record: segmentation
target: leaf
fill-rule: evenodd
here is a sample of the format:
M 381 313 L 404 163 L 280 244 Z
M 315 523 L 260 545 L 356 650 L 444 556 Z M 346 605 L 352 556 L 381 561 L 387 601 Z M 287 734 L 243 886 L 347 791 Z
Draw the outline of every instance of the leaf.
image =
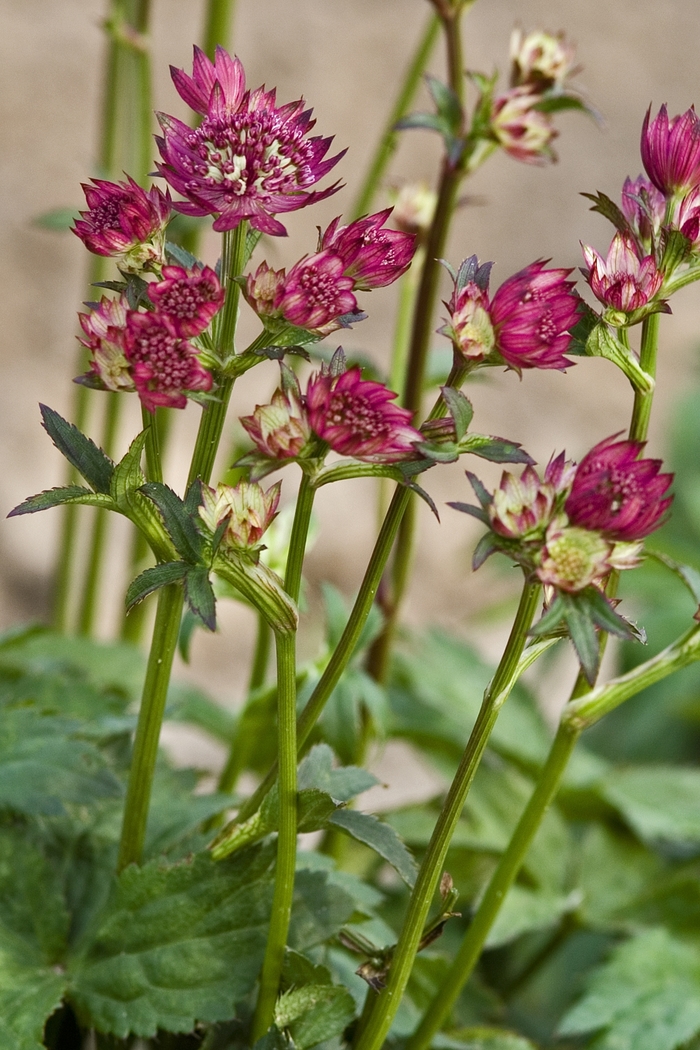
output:
M 167 486 L 158 482 L 146 482 L 141 488 L 142 492 L 155 503 L 161 513 L 166 528 L 178 553 L 187 561 L 193 564 L 198 564 L 202 548 L 202 538 L 186 508 L 185 504 L 175 492 Z
M 236 718 L 229 710 L 212 700 L 200 690 L 191 686 L 176 684 L 170 688 L 168 695 L 168 704 L 165 711 L 165 719 L 172 721 L 192 724 L 203 730 L 216 739 L 228 745 L 232 742 L 236 722 Z
M 534 461 L 519 443 L 500 438 L 475 434 L 467 434 L 459 443 L 458 448 L 459 454 L 470 453 L 490 461 L 500 463 L 520 463 L 532 465 Z
M 575 891 L 567 895 L 558 895 L 537 891 L 515 884 L 508 892 L 488 935 L 485 947 L 492 948 L 512 942 L 523 934 L 550 928 L 558 923 L 564 915 L 576 909 L 581 902 L 581 892 Z
M 695 945 L 676 940 L 664 929 L 656 929 L 641 933 L 614 950 L 608 962 L 597 970 L 590 981 L 587 994 L 565 1017 L 559 1028 L 560 1035 L 572 1035 L 603 1030 L 595 1042 L 597 1050 L 672 1050 L 685 1044 L 700 1032 L 700 949 Z
M 83 1024 L 124 1039 L 129 1033 L 152 1038 L 159 1028 L 173 1032 L 191 1032 L 196 1022 L 224 1021 L 236 1015 L 236 1003 L 252 990 L 263 959 L 272 896 L 271 849 L 252 848 L 216 864 L 206 854 L 172 866 L 154 861 L 140 868 L 132 864 L 121 874 L 102 914 L 89 947 L 69 965 L 72 987 L 70 998 Z
M 590 334 L 600 321 L 599 315 L 587 304 L 581 298 L 577 307 L 579 319 L 575 326 L 570 330 L 571 342 L 565 352 L 569 355 L 586 356 L 586 347 Z
M 635 352 L 624 344 L 605 322 L 601 322 L 592 329 L 586 342 L 586 355 L 591 356 L 599 356 L 610 360 L 620 368 L 627 377 L 635 390 L 642 394 L 648 394 L 653 391 L 655 384 L 654 378 L 644 371 Z
M 46 490 L 29 498 L 9 512 L 7 516 L 12 517 L 41 511 L 55 506 L 67 504 L 83 504 L 110 508 L 111 500 L 102 493 L 98 494 L 91 490 L 83 487 L 74 485 Z
M 173 584 L 183 580 L 187 573 L 189 567 L 185 561 L 177 561 L 163 563 L 147 568 L 130 584 L 126 594 L 125 601 L 127 611 L 131 610 L 133 607 L 159 588 Z
M 594 212 L 598 212 L 611 222 L 620 232 L 630 237 L 636 242 L 637 239 L 631 227 L 629 222 L 617 204 L 613 201 L 605 194 L 599 191 L 594 194 L 584 192 L 580 194 L 594 203 L 590 210 Z M 540 105 L 535 108 L 541 108 Z
M 700 611 L 700 571 L 689 565 L 682 564 L 662 552 L 649 550 L 645 551 L 647 557 L 653 559 L 671 570 L 683 583 L 692 596 Z M 694 618 L 698 617 L 697 612 Z
M 447 506 L 460 512 L 468 514 L 474 517 L 483 524 L 490 525 L 490 518 L 483 508 L 457 501 L 448 501 Z
M 322 871 L 298 870 L 296 875 L 294 897 L 288 942 L 294 950 L 301 952 L 327 941 L 336 935 L 338 931 L 351 917 L 355 910 L 355 903 L 351 895 L 329 878 L 329 873 Z
M 441 388 L 442 396 L 454 421 L 456 438 L 459 442 L 466 433 L 473 417 L 473 408 L 470 402 L 462 392 L 451 387 L 445 386 Z
M 33 224 L 42 228 L 54 231 L 63 232 L 70 230 L 76 220 L 80 218 L 78 210 L 68 207 L 59 207 L 36 216 L 33 220 Z
M 278 1026 L 288 1028 L 295 1047 L 299 1050 L 305 1050 L 333 1037 L 341 1035 L 355 1015 L 355 1003 L 348 990 L 343 987 L 326 984 L 320 985 L 305 985 L 285 993 L 278 999 L 275 1010 L 275 1021 Z
M 595 587 L 591 586 L 587 588 L 577 596 L 578 602 L 587 612 L 592 622 L 603 630 L 625 639 L 634 639 L 638 637 L 630 624 L 617 613 L 602 593 Z
M 535 1044 L 522 1036 L 500 1029 L 479 1026 L 461 1029 L 451 1032 L 450 1037 L 436 1036 L 432 1045 L 438 1050 L 536 1050 Z
M 436 131 L 444 137 L 449 130 L 446 126 L 444 121 L 438 115 L 427 113 L 417 112 L 406 116 L 400 119 L 394 126 L 394 130 L 403 130 L 420 129 Z
M 193 269 L 197 267 L 201 268 L 203 264 L 190 252 L 180 245 L 170 241 L 166 241 L 165 248 L 167 258 L 169 263 L 177 265 L 186 269 Z
M 649 883 L 660 873 L 661 860 L 643 847 L 628 832 L 614 833 L 603 824 L 597 823 L 589 826 L 577 851 L 578 870 L 576 884 L 582 889 L 583 897 L 580 913 L 583 920 L 588 926 L 606 929 L 622 923 L 640 894 L 647 896 Z
M 427 74 L 425 80 L 429 91 L 435 104 L 438 113 L 444 120 L 448 128 L 455 134 L 460 131 L 463 119 L 463 112 L 459 98 L 450 87 L 431 75 Z
M 649 765 L 623 768 L 609 771 L 597 787 L 598 793 L 611 805 L 616 808 L 639 837 L 651 846 L 676 845 L 682 847 L 700 847 L 700 770 L 694 768 Z
M 417 874 L 417 865 L 409 851 L 393 827 L 380 821 L 376 816 L 353 810 L 338 810 L 330 819 L 329 823 L 339 828 L 357 840 L 370 847 L 394 868 L 410 889 L 414 887 Z
M 567 628 L 586 678 L 591 686 L 595 683 L 600 665 L 601 653 L 601 647 L 588 604 L 582 595 L 560 594 L 560 600 L 562 601 Z
M 347 766 L 332 769 L 333 752 L 327 744 L 320 743 L 314 746 L 302 762 L 298 771 L 298 785 L 300 790 L 313 787 L 326 792 L 335 799 L 346 802 L 380 782 L 374 775 L 357 766 Z
M 76 427 L 65 420 L 55 411 L 44 405 L 40 405 L 44 427 L 58 449 L 78 471 L 97 493 L 110 494 L 110 484 L 115 464 L 93 442 Z
M 190 610 L 205 627 L 212 631 L 216 630 L 216 601 L 213 589 L 209 579 L 209 569 L 205 566 L 197 566 L 189 569 L 185 577 L 185 597 Z
M 141 468 L 141 459 L 148 434 L 148 430 L 144 429 L 132 441 L 126 454 L 115 466 L 111 482 L 110 492 L 116 504 L 123 510 L 128 509 L 131 502 L 130 498 L 145 482 L 145 477 Z

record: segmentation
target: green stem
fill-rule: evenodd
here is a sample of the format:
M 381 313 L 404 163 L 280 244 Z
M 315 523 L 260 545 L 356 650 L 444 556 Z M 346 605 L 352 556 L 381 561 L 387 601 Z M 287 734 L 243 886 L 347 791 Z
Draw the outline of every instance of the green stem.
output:
M 425 263 L 425 252 L 423 248 L 419 248 L 414 257 L 411 267 L 400 279 L 399 292 L 399 299 L 392 355 L 389 386 L 393 390 L 402 389 L 405 383 L 411 333 L 411 322 L 414 315 L 418 286 L 418 279 Z
M 387 166 L 397 146 L 398 136 L 395 126 L 401 118 L 405 116 L 412 103 L 439 32 L 440 19 L 434 14 L 429 20 L 417 48 L 391 112 L 364 181 L 352 210 L 352 217 L 356 218 L 369 212 Z
M 118 862 L 118 872 L 130 864 L 141 862 L 145 837 L 149 805 L 161 727 L 172 665 L 177 645 L 183 601 L 183 588 L 179 585 L 170 585 L 159 591 L 155 623 L 135 737 L 124 812 Z
M 147 480 L 151 481 L 162 482 L 163 478 L 161 457 L 160 438 L 160 417 L 162 410 L 157 410 L 153 415 L 141 405 L 142 427 L 147 431 L 145 445 L 146 473 Z
M 299 488 L 291 534 L 286 566 L 284 586 L 286 591 L 294 601 L 298 603 L 301 583 L 302 570 L 315 493 L 310 477 L 303 473 Z
M 279 829 L 277 847 L 277 859 L 271 919 L 252 1031 L 253 1043 L 263 1036 L 273 1022 L 275 1004 L 278 992 L 291 913 L 296 859 L 297 821 L 297 778 L 295 633 L 276 635 L 278 692 Z
M 646 317 L 642 324 L 642 333 L 640 351 L 640 363 L 642 370 L 655 379 L 660 315 L 655 313 Z M 629 433 L 630 440 L 642 442 L 647 440 L 648 430 L 654 394 L 654 388 L 649 392 L 645 394 L 635 391 L 632 417 Z
M 517 612 L 506 647 L 493 679 L 486 690 L 480 711 L 434 829 L 410 899 L 406 916 L 392 960 L 388 983 L 380 995 L 357 1046 L 357 1050 L 379 1050 L 390 1028 L 408 982 L 432 900 L 441 876 L 446 854 L 470 787 L 499 712 L 517 678 L 518 666 L 540 594 L 540 585 L 525 582 Z
M 203 50 L 213 62 L 215 55 L 215 49 L 217 45 L 228 47 L 231 35 L 232 26 L 235 4 L 234 0 L 208 0 L 203 38 Z
M 268 662 L 272 632 L 264 616 L 258 612 L 258 626 L 256 643 L 248 686 L 246 704 L 238 719 L 230 744 L 228 758 L 218 780 L 217 791 L 228 793 L 232 793 L 244 766 L 248 752 L 247 741 L 241 737 L 240 727 L 245 724 L 245 715 L 247 706 L 253 699 L 257 700 L 256 693 L 264 686 Z M 223 821 L 223 816 L 221 820 L 211 818 L 208 827 L 218 827 Z

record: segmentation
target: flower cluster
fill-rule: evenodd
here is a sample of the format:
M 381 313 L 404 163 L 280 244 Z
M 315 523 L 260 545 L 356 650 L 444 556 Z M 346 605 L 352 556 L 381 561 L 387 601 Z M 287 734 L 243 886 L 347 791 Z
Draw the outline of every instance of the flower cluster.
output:
M 319 251 L 296 262 L 289 272 L 272 270 L 265 261 L 261 263 L 254 274 L 248 275 L 244 291 L 246 299 L 264 323 L 286 323 L 324 336 L 343 326 L 343 317 L 357 313 L 356 290 L 370 290 L 388 285 L 404 273 L 410 264 L 415 250 L 415 235 L 383 228 L 392 211 L 390 208 L 342 227 L 336 217 L 319 239 Z
M 137 273 L 149 269 L 158 271 L 164 262 L 165 229 L 170 219 L 172 208 L 170 196 L 154 186 L 148 192 L 142 188 L 129 176 L 127 182 L 114 183 L 98 179 L 92 180 L 94 185 L 82 184 L 89 210 L 80 212 L 81 219 L 76 220 L 73 231 L 92 253 L 117 259 L 124 273 Z
M 578 321 L 579 298 L 573 292 L 574 282 L 568 280 L 571 269 L 546 269 L 543 261 L 536 261 L 506 280 L 490 300 L 488 293 L 490 265 L 479 266 L 475 256 L 463 262 L 456 277 L 453 294 L 446 306 L 451 316 L 440 332 L 451 338 L 456 350 L 468 361 L 474 363 L 504 364 L 517 371 L 527 368 L 564 369 L 571 364 L 565 356 L 571 341 L 570 331 Z
M 124 294 L 117 299 L 104 298 L 89 313 L 78 315 L 85 338 L 80 341 L 92 352 L 88 379 L 110 390 L 136 390 L 144 406 L 152 413 L 159 406 L 185 408 L 188 393 L 208 391 L 212 385 L 212 376 L 200 362 L 197 349 L 189 340 L 204 332 L 223 303 L 223 291 L 215 272 L 207 267 L 188 270 L 178 266 L 164 266 L 162 273 L 164 280 L 148 284 L 148 296 L 154 308 L 149 310 L 131 309 Z
M 247 90 L 242 64 L 218 46 L 214 63 L 195 46 L 192 77 L 181 70 L 171 69 L 174 84 L 181 97 L 202 118 L 195 130 L 172 116 L 157 114 L 163 134 L 157 141 L 163 162 L 157 168 L 172 188 L 186 199 L 175 204 L 178 211 L 194 216 L 215 215 L 214 230 L 231 230 L 247 219 L 256 230 L 282 236 L 287 232 L 275 215 L 305 207 L 334 193 L 340 187 L 336 184 L 323 191 L 309 190 L 333 168 L 343 154 L 326 159 L 332 138 L 308 137 L 315 123 L 303 100 L 277 106 L 275 91 Z

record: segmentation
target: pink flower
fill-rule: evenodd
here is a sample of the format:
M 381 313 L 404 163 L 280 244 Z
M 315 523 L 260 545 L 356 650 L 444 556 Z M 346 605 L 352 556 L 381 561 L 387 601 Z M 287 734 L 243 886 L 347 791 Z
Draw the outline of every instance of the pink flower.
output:
M 644 243 L 650 244 L 652 237 L 657 235 L 664 220 L 666 204 L 663 194 L 649 181 L 640 175 L 636 180 L 626 179 L 622 189 L 621 209 L 634 231 Z
M 654 185 L 667 196 L 686 192 L 700 184 L 700 120 L 692 107 L 683 114 L 669 119 L 665 103 L 655 118 L 650 122 L 651 106 L 645 115 L 641 136 L 641 154 L 645 169 Z
M 416 238 L 412 234 L 382 228 L 393 210 L 389 208 L 378 213 L 360 218 L 346 226 L 339 226 L 340 217 L 333 220 L 322 237 L 320 247 L 333 252 L 343 260 L 345 274 L 353 279 L 354 289 L 369 290 L 391 284 L 409 268 L 416 246 Z
M 473 280 L 469 280 L 458 292 L 456 287 L 450 302 L 445 304 L 450 312 L 450 321 L 438 331 L 448 336 L 467 360 L 479 362 L 490 356 L 495 349 L 495 335 L 489 309 L 488 287 L 482 287 Z
M 614 237 L 605 260 L 591 247 L 582 244 L 583 255 L 588 266 L 586 278 L 593 292 L 600 301 L 618 311 L 631 312 L 643 307 L 653 299 L 662 285 L 663 275 L 657 268 L 653 255 L 642 257 L 632 238 L 618 231 Z
M 129 311 L 126 296 L 112 299 L 103 297 L 98 305 L 87 314 L 79 313 L 78 318 L 86 338 L 79 339 L 81 343 L 91 351 L 92 357 L 90 364 L 91 373 L 99 379 L 105 388 L 114 391 L 124 390 L 131 391 L 135 389 L 124 350 L 127 318 Z
M 579 299 L 572 291 L 575 283 L 566 279 L 572 271 L 568 269 L 545 269 L 545 263 L 540 260 L 529 265 L 505 281 L 496 292 L 491 302 L 490 313 L 496 336 L 497 349 L 506 362 L 517 371 L 523 368 L 566 369 L 571 363 L 564 356 L 571 343 L 570 330 L 577 324 Z
M 551 523 L 547 531 L 545 545 L 542 549 L 536 574 L 544 584 L 569 593 L 575 593 L 606 577 L 612 569 L 613 544 L 598 533 L 582 528 L 567 526 L 566 517 L 562 516 Z
M 339 454 L 373 462 L 393 462 L 414 454 L 413 443 L 422 440 L 422 435 L 410 425 L 411 412 L 390 403 L 397 395 L 382 384 L 362 379 L 360 367 L 353 367 L 338 377 L 322 373 L 310 379 L 305 399 L 309 422 L 315 434 Z
M 499 488 L 494 493 L 488 508 L 488 513 L 493 531 L 508 539 L 532 540 L 544 535 L 571 483 L 575 468 L 562 454 L 549 461 L 542 481 L 532 466 L 528 465 L 519 478 L 508 472 L 503 472 Z
M 152 312 L 144 313 L 132 311 L 128 314 L 125 338 L 125 355 L 130 364 L 134 385 L 145 408 L 152 414 L 158 406 L 181 408 L 186 407 L 188 391 L 208 391 L 212 385 L 212 376 L 199 362 L 196 349 L 179 335 L 175 326 L 168 316 Z
M 92 180 L 94 185 L 82 184 L 89 210 L 80 213 L 82 219 L 76 220 L 73 231 L 92 253 L 120 258 L 120 267 L 127 272 L 138 272 L 150 266 L 160 267 L 164 258 L 165 229 L 171 214 L 171 197 L 154 186 L 147 192 L 129 176 L 127 182 L 115 183 L 98 179 Z
M 512 86 L 533 85 L 544 89 L 563 85 L 572 68 L 575 53 L 573 46 L 565 42 L 563 33 L 553 34 L 540 30 L 524 34 L 521 28 L 515 28 L 511 34 L 510 45 L 510 57 L 512 65 L 511 82 Z
M 309 424 L 306 411 L 298 392 L 288 386 L 287 390 L 277 389 L 273 395 L 270 404 L 261 406 L 257 405 L 253 414 L 249 416 L 240 417 L 240 421 L 260 452 L 271 459 L 289 459 L 299 455 L 311 436 L 311 428 Z
M 246 300 L 259 317 L 277 317 L 278 313 L 275 307 L 275 302 L 278 296 L 282 294 L 286 272 L 284 268 L 277 271 L 268 266 L 267 261 L 262 261 L 254 274 L 247 275 L 243 293 Z
M 556 159 L 550 143 L 558 135 L 551 122 L 549 115 L 535 108 L 542 98 L 529 86 L 524 85 L 512 88 L 494 99 L 491 117 L 491 131 L 504 150 L 517 160 L 533 164 L 542 164 Z
M 352 292 L 354 283 L 352 277 L 345 275 L 343 259 L 330 251 L 322 251 L 297 262 L 286 276 L 274 300 L 274 312 L 291 324 L 309 330 L 322 331 L 326 334 L 340 326 L 334 323 L 339 317 L 356 310 L 357 302 Z
M 332 169 L 343 154 L 324 160 L 333 139 L 307 136 L 314 125 L 310 110 L 305 110 L 303 100 L 277 107 L 274 91 L 266 92 L 262 87 L 252 92 L 245 90 L 245 76 L 241 63 L 218 46 L 214 64 L 195 46 L 192 78 L 179 69 L 171 72 L 180 97 L 204 117 L 195 130 L 170 115 L 157 114 L 164 136 L 156 140 L 164 163 L 157 167 L 171 187 L 187 199 L 175 205 L 178 210 L 189 215 L 215 214 L 214 230 L 231 230 L 247 219 L 255 229 L 274 235 L 286 235 L 286 230 L 274 215 L 307 206 L 334 193 L 339 188 L 337 184 L 323 191 L 308 190 Z
M 664 497 L 673 479 L 673 474 L 660 474 L 661 460 L 637 459 L 644 444 L 625 440 L 616 442 L 614 436 L 599 443 L 586 455 L 577 468 L 571 492 L 564 507 L 572 524 L 591 530 L 598 530 L 613 540 L 630 541 L 643 538 L 660 526 L 672 501 L 672 497 Z
M 700 243 L 700 185 L 690 190 L 678 203 L 674 209 L 672 220 L 674 225 L 691 243 L 696 249 Z
M 275 517 L 280 496 L 281 481 L 265 491 L 259 484 L 241 480 L 235 487 L 220 483 L 215 490 L 207 485 L 202 485 L 202 504 L 199 508 L 199 515 L 212 535 L 223 522 L 227 523 L 221 542 L 222 547 L 249 548 L 257 546 L 265 532 Z
M 163 281 L 148 284 L 148 293 L 158 312 L 168 316 L 178 334 L 184 338 L 191 338 L 206 330 L 214 316 L 223 305 L 224 293 L 215 272 L 210 267 L 196 268 L 189 270 L 173 265 L 162 268 Z

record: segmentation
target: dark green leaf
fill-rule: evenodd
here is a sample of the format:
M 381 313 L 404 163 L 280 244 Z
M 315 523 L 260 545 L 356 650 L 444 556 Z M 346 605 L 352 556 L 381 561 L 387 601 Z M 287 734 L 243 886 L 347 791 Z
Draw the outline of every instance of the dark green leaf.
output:
M 313 787 L 328 793 L 332 798 L 347 802 L 357 795 L 367 790 L 378 783 L 377 777 L 367 771 L 356 766 L 346 766 L 332 769 L 333 752 L 327 744 L 320 743 L 314 746 L 301 763 L 298 773 L 298 785 L 300 790 Z
M 201 268 L 203 264 L 195 256 L 180 245 L 166 240 L 165 249 L 167 258 L 169 263 L 177 265 L 186 269 L 194 269 L 196 266 Z
M 176 684 L 169 689 L 168 702 L 165 713 L 165 718 L 172 721 L 192 724 L 208 733 L 216 739 L 228 745 L 232 742 L 236 721 L 236 717 L 222 705 L 212 700 L 200 690 L 191 686 Z
M 294 1045 L 299 1050 L 306 1050 L 335 1036 L 340 1036 L 355 1015 L 355 1004 L 351 994 L 343 987 L 326 984 L 320 985 L 305 985 L 286 992 L 277 1001 L 275 1015 L 277 1025 L 288 1029 Z
M 110 491 L 113 499 L 121 509 L 127 509 L 129 504 L 128 498 L 145 483 L 145 477 L 141 469 L 141 462 L 143 451 L 149 430 L 145 429 L 132 441 L 126 454 L 115 467 L 113 472 Z
M 491 555 L 499 550 L 499 548 L 492 533 L 488 531 L 479 541 L 474 551 L 472 558 L 472 567 L 474 571 L 478 570 Z
M 314 788 L 299 791 L 298 798 L 298 829 L 300 833 L 317 831 L 326 827 L 329 819 L 338 809 L 339 804 L 325 792 Z
M 253 227 L 249 226 L 249 227 L 246 233 L 246 240 L 244 254 L 243 266 L 245 267 L 249 261 L 262 235 L 261 231 Z
M 127 611 L 159 588 L 181 581 L 186 575 L 189 567 L 186 562 L 177 561 L 160 564 L 147 568 L 131 583 L 127 591 L 125 600 Z
M 578 110 L 589 114 L 594 115 L 584 100 L 576 96 L 568 94 L 552 94 L 554 95 L 544 96 L 540 101 L 535 103 L 532 108 L 541 112 L 550 113 L 566 110 Z
M 445 1039 L 440 1035 L 435 1038 L 433 1045 L 437 1050 L 537 1050 L 534 1043 L 519 1035 L 500 1029 L 481 1027 L 471 1027 L 451 1032 L 449 1040 Z
M 700 609 L 700 571 L 690 566 L 676 561 L 664 553 L 658 551 L 646 550 L 645 552 L 647 557 L 652 558 L 668 568 L 681 580 L 689 592 Z
M 637 636 L 627 621 L 617 614 L 605 597 L 597 588 L 590 586 L 578 595 L 578 602 L 587 612 L 592 622 L 602 629 L 619 637 L 633 639 Z
M 46 212 L 34 218 L 33 221 L 34 225 L 47 229 L 55 231 L 64 232 L 70 230 L 74 223 L 79 217 L 79 212 L 75 209 L 68 207 L 60 207 Z
M 338 827 L 354 838 L 368 846 L 376 852 L 393 867 L 410 888 L 414 886 L 417 873 L 416 862 L 392 826 L 379 821 L 377 817 L 354 810 L 339 810 L 330 819 L 330 823 Z
M 520 463 L 532 465 L 534 461 L 519 443 L 500 438 L 474 434 L 468 434 L 460 442 L 458 447 L 459 453 L 470 453 L 490 461 L 500 463 Z
M 570 355 L 587 356 L 586 347 L 590 334 L 600 321 L 599 315 L 587 304 L 583 300 L 579 300 L 578 310 L 579 320 L 570 333 L 572 338 L 566 353 Z
M 639 837 L 652 846 L 666 843 L 698 847 L 700 843 L 700 770 L 694 768 L 650 765 L 610 770 L 598 785 L 598 791 L 607 802 L 616 808 Z
M 9 512 L 8 517 L 18 516 L 39 511 L 63 504 L 83 504 L 108 508 L 111 504 L 111 500 L 102 493 L 96 493 L 89 489 L 79 486 L 68 486 L 49 489 L 29 498 Z
M 473 417 L 473 408 L 470 402 L 461 391 L 446 386 L 441 388 L 443 398 L 454 421 L 455 427 L 455 434 L 458 441 L 465 435 Z
M 636 243 L 636 237 L 627 219 L 617 204 L 613 201 L 605 194 L 599 191 L 594 194 L 584 192 L 580 194 L 594 203 L 590 210 L 601 214 L 607 219 L 622 233 L 628 236 Z
M 581 894 L 576 891 L 568 895 L 559 895 L 548 892 L 537 891 L 515 884 L 509 891 L 488 934 L 486 946 L 491 948 L 509 943 L 526 933 L 548 929 L 558 924 L 562 917 L 578 907 L 581 901 Z
M 209 579 L 209 570 L 204 566 L 197 566 L 189 569 L 185 577 L 185 596 L 190 611 L 211 631 L 216 630 L 216 601 L 213 589 Z
M 76 427 L 65 420 L 55 411 L 44 405 L 40 405 L 44 427 L 57 448 L 80 473 L 96 492 L 110 494 L 110 484 L 115 464 L 93 442 Z
M 578 601 L 580 596 L 567 594 L 559 597 L 564 606 L 564 614 L 568 630 L 586 678 L 591 686 L 595 683 L 600 664 L 601 654 L 599 639 L 586 601 Z
M 176 493 L 166 485 L 156 482 L 148 482 L 140 488 L 156 505 L 160 511 L 166 528 L 179 554 L 187 561 L 193 564 L 198 562 L 202 547 L 202 538 L 196 527 L 192 517 L 188 514 L 184 503 Z
M 302 952 L 335 936 L 342 925 L 348 921 L 355 911 L 355 902 L 350 894 L 330 880 L 328 873 L 320 871 L 298 870 L 295 882 L 294 898 L 288 943 L 294 950 Z
M 491 522 L 487 513 L 480 507 L 457 501 L 450 501 L 446 504 L 453 509 L 472 516 L 476 518 L 485 525 L 490 526 Z
M 438 113 L 451 133 L 458 134 L 461 130 L 463 119 L 462 107 L 458 97 L 450 87 L 429 74 L 424 77 Z

